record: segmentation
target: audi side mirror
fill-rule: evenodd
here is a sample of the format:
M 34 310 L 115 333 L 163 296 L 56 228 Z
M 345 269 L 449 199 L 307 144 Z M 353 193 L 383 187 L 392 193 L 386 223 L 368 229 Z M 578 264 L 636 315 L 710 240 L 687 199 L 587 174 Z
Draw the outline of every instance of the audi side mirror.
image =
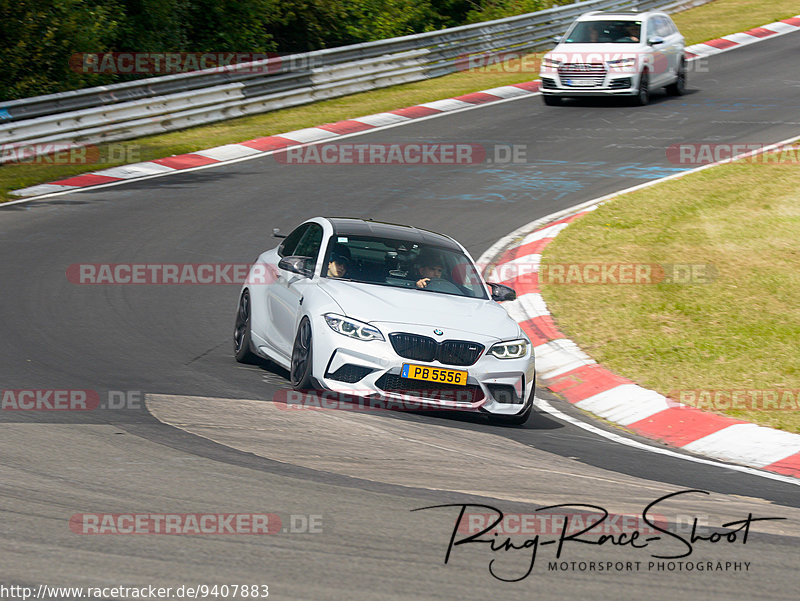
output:
M 648 39 L 648 43 L 651 47 L 652 46 L 663 44 L 665 40 L 660 36 L 653 36 Z

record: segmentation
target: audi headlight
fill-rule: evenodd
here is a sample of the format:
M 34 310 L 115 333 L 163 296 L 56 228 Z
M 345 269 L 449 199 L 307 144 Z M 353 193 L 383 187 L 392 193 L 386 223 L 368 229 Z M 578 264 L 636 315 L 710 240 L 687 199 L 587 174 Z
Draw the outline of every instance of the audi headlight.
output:
M 547 68 L 556 69 L 562 64 L 562 61 L 548 57 L 544 57 L 542 61 L 542 66 Z
M 636 66 L 636 58 L 630 57 L 626 58 L 608 61 L 607 63 L 610 68 L 617 69 L 623 69 L 632 68 Z
M 489 353 L 500 359 L 517 359 L 525 356 L 527 352 L 528 342 L 522 338 L 515 340 L 497 343 L 490 348 Z
M 329 313 L 324 315 L 326 321 L 330 328 L 340 334 L 360 340 L 364 341 L 379 340 L 384 341 L 382 333 L 376 328 L 366 323 L 350 318 L 336 314 Z

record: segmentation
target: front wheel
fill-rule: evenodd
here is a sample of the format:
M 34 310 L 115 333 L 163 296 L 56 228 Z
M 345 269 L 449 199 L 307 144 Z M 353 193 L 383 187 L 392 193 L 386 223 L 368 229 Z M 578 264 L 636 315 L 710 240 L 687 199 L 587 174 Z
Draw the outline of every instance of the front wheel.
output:
M 637 94 L 634 98 L 634 104 L 640 106 L 644 106 L 648 104 L 650 99 L 649 80 L 649 75 L 647 71 L 644 71 L 641 75 L 639 83 L 639 88 Z
M 550 106 L 559 106 L 561 103 L 561 98 L 557 96 L 542 94 L 542 98 L 545 105 Z
M 244 363 L 252 363 L 257 359 L 251 349 L 251 320 L 250 299 L 249 290 L 244 290 L 241 296 L 237 310 L 235 322 L 234 339 L 234 355 L 237 362 Z
M 312 334 L 310 322 L 307 317 L 303 317 L 297 331 L 292 351 L 290 377 L 291 383 L 295 390 L 308 390 L 313 388 L 312 367 L 312 360 L 313 356 L 312 347 Z

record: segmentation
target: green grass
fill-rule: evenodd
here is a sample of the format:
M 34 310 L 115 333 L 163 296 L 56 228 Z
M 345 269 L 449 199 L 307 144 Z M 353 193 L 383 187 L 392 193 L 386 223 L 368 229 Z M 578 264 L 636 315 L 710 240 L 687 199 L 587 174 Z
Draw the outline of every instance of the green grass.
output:
M 691 45 L 733 33 L 743 31 L 800 14 L 800 0 L 718 0 L 671 16 L 686 39 L 686 44 Z
M 544 252 L 543 267 L 555 263 L 643 263 L 712 265 L 717 275 L 710 283 L 617 285 L 544 284 L 541 290 L 561 330 L 600 363 L 648 388 L 692 404 L 693 390 L 790 390 L 795 409 L 800 382 L 800 268 L 800 187 L 800 162 L 789 164 L 736 163 L 720 166 L 619 197 L 571 224 Z M 720 412 L 765 425 L 800 433 L 800 410 L 772 410 L 759 404 L 747 410 L 737 409 Z M 724 405 L 709 406 L 705 398 L 693 393 L 703 409 L 725 409 Z
M 500 68 L 482 71 L 457 73 L 435 79 L 368 92 L 303 106 L 193 128 L 161 135 L 144 137 L 111 145 L 100 145 L 100 157 L 113 156 L 114 151 L 125 156 L 84 165 L 44 164 L 7 164 L 0 167 L 0 203 L 17 198 L 9 194 L 12 190 L 131 162 L 144 161 L 303 128 L 454 96 L 498 86 L 533 80 L 539 75 L 533 70 L 504 72 Z M 750 28 L 800 13 L 800 0 L 717 0 L 709 4 L 675 15 L 674 19 L 687 39 L 688 45 Z

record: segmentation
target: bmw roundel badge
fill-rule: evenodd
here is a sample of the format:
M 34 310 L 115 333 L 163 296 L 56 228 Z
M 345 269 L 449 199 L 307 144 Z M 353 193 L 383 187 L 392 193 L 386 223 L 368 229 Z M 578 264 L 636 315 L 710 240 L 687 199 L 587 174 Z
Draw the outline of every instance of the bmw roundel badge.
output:
M 443 335 L 443 331 L 440 329 L 437 328 L 433 330 L 434 334 L 438 336 L 442 336 Z

